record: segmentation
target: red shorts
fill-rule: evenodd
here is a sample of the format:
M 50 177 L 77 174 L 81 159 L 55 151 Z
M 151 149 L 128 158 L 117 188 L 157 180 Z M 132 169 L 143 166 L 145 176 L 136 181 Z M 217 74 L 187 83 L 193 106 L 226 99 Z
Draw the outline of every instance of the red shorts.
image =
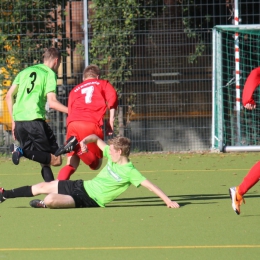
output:
M 79 142 L 87 136 L 93 134 L 97 135 L 100 139 L 104 140 L 104 137 L 102 129 L 97 125 L 96 124 L 84 121 L 74 121 L 70 123 L 69 124 L 67 128 L 67 136 L 66 134 L 67 140 L 70 136 L 74 136 L 76 137 Z M 103 153 L 96 144 L 97 143 L 88 143 L 87 146 L 88 150 L 92 152 L 97 158 L 103 158 Z M 68 152 L 67 156 L 71 156 L 76 153 L 80 150 L 80 145 L 78 144 L 74 150 L 76 150 L 69 153 Z

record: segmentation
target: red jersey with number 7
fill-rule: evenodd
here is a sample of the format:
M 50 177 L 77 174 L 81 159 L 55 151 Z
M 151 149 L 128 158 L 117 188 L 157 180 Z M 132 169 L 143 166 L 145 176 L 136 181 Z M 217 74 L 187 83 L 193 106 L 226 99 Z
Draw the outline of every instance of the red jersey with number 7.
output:
M 103 118 L 106 112 L 106 109 L 117 109 L 118 104 L 118 100 L 116 91 L 112 85 L 107 80 L 93 79 L 88 79 L 76 86 L 72 89 L 69 95 L 68 108 L 67 127 L 71 121 L 82 121 L 91 122 L 101 126 L 103 125 Z

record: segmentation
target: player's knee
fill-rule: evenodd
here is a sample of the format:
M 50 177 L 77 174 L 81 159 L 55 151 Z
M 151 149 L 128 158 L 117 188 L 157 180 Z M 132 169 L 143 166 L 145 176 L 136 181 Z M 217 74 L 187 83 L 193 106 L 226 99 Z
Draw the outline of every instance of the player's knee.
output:
M 54 166 L 60 166 L 62 163 L 62 157 L 60 156 L 56 157 L 55 155 L 51 154 L 51 165 Z
M 44 204 L 49 208 L 55 208 L 55 200 L 53 194 L 48 194 L 44 199 Z
M 46 187 L 48 183 L 46 182 L 43 182 L 36 184 L 32 186 L 32 190 L 33 194 L 37 194 L 42 193 L 44 194 L 46 191 Z
M 92 166 L 90 166 L 92 170 L 99 170 L 102 164 L 102 158 L 98 159 L 99 160 L 95 163 L 96 164 L 91 167 Z

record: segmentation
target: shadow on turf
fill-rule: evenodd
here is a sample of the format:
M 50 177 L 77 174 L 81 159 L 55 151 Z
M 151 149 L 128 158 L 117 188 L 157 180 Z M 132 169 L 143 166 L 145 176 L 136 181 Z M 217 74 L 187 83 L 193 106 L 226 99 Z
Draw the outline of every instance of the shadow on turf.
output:
M 120 198 L 116 199 L 105 207 L 138 207 L 157 206 L 164 206 L 165 208 L 165 203 L 161 201 L 161 199 L 157 197 L 134 197 L 130 198 Z M 167 196 L 173 200 L 176 200 L 181 207 L 185 206 L 189 204 L 199 204 L 194 201 L 203 201 L 225 199 L 231 200 L 229 194 L 188 194 L 190 195 L 185 195 L 169 196 Z M 259 198 L 260 194 L 258 195 L 249 194 L 245 196 L 245 199 L 255 198 Z M 115 202 L 124 202 L 128 204 L 122 204 L 118 205 L 112 204 Z M 18 207 L 14 207 L 17 208 L 28 208 L 28 206 L 20 206 Z M 216 202 L 210 202 L 213 203 L 218 203 Z M 186 201 L 184 202 L 181 201 Z
M 199 204 L 194 202 L 196 201 L 206 201 L 213 200 L 226 199 L 230 200 L 230 198 L 229 194 L 189 194 L 191 195 L 186 195 L 168 196 L 168 197 L 177 202 L 182 207 L 189 204 Z M 107 207 L 129 207 L 160 206 L 165 206 L 165 203 L 162 202 L 161 201 L 158 197 L 136 197 L 132 198 L 123 198 L 115 199 L 114 202 L 120 202 L 120 201 L 128 203 L 129 204 L 119 205 L 107 205 Z M 257 195 L 250 194 L 246 195 L 245 199 L 255 198 L 259 198 L 260 196 L 260 195 Z M 213 203 L 218 203 L 216 202 L 210 202 Z M 140 204 L 135 204 L 137 203 L 142 203 Z M 189 202 L 187 202 L 188 199 Z
M 165 207 L 166 206 L 164 202 L 159 198 L 157 197 L 136 197 L 132 198 L 122 198 L 116 199 L 105 207 L 139 207 L 156 206 L 161 206 Z M 188 204 L 191 202 L 179 203 L 179 200 L 178 199 L 178 204 L 182 207 Z M 128 204 L 124 204 L 116 205 L 112 203 L 116 202 L 114 203 L 120 202 L 124 202 Z M 169 198 L 175 197 L 173 196 L 169 196 Z

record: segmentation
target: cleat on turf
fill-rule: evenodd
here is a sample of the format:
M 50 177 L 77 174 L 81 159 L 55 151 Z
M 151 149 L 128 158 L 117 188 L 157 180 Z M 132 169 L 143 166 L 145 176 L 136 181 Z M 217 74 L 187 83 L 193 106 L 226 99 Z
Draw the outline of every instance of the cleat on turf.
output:
M 33 200 L 31 200 L 29 204 L 30 204 L 31 207 L 38 208 L 47 208 L 45 204 L 44 205 L 44 201 L 37 199 Z
M 236 213 L 238 216 L 240 213 L 240 207 L 243 202 L 245 205 L 245 201 L 243 197 L 244 196 L 241 196 L 238 192 L 238 187 L 231 187 L 229 190 L 230 197 L 232 201 L 232 207 L 233 209 Z
M 12 145 L 11 143 L 10 150 L 12 153 L 12 160 L 15 165 L 18 165 L 19 163 L 20 158 L 23 156 L 23 152 L 21 148 L 15 144 L 13 143 Z
M 3 195 L 4 189 L 5 188 L 0 187 L 0 203 L 4 202 L 6 199 Z
M 78 141 L 75 136 L 71 136 L 66 142 L 66 143 L 59 148 L 55 153 L 55 155 L 56 157 L 60 155 L 68 153 L 74 150 L 74 149 L 78 143 Z

